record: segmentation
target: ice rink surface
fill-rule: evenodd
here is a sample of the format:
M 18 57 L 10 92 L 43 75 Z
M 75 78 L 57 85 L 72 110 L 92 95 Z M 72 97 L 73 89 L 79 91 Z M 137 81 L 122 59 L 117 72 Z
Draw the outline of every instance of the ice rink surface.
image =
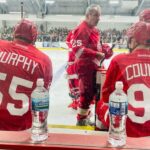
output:
M 68 88 L 67 79 L 66 80 L 65 75 L 66 73 L 65 68 L 67 64 L 68 52 L 67 50 L 45 50 L 42 52 L 46 54 L 51 58 L 53 69 L 53 79 L 50 90 L 50 107 L 48 119 L 48 124 L 51 125 L 76 125 L 76 110 L 74 110 L 70 108 L 68 108 L 68 106 L 71 102 L 71 99 L 68 94 L 69 90 Z M 107 68 L 110 61 L 110 60 L 106 60 L 105 59 L 104 64 Z M 94 119 L 94 105 L 92 109 L 93 111 L 93 118 L 91 119 Z
M 67 64 L 67 57 L 68 51 L 66 50 L 44 50 L 43 52 L 47 54 L 51 59 L 53 68 L 53 79 L 52 84 L 50 90 L 50 107 L 48 119 L 48 124 L 57 125 L 75 125 L 76 121 L 76 111 L 73 110 L 68 108 L 69 103 L 70 105 L 71 100 L 68 94 L 68 89 L 67 78 L 66 80 L 65 75 L 66 73 L 65 68 Z

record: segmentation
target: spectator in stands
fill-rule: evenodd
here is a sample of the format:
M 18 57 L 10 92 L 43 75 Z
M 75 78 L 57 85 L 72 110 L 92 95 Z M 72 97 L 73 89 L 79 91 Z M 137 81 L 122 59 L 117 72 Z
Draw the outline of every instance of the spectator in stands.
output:
M 42 42 L 46 42 L 47 44 L 45 45 L 52 47 L 58 45 L 57 42 L 61 41 L 64 42 L 67 36 L 70 31 L 70 30 L 65 27 L 60 27 L 58 28 L 51 28 L 49 31 L 49 32 L 44 31 L 44 32 L 39 31 L 39 35 L 38 36 L 37 41 Z M 119 31 L 116 29 L 110 29 L 106 30 L 103 30 L 101 33 L 102 39 L 100 40 L 104 43 L 115 43 L 117 44 L 117 39 L 120 38 L 119 44 L 120 45 L 115 45 L 122 48 L 126 48 L 125 45 L 127 43 L 126 36 L 124 36 L 125 30 Z M 1 39 L 8 40 L 12 40 L 13 38 L 11 33 L 13 28 L 11 27 L 7 27 L 7 25 L 4 31 L 3 27 L 0 32 L 1 34 Z
M 32 121 L 31 112 L 31 101 L 30 97 L 31 93 L 35 87 L 37 78 L 44 78 L 45 88 L 49 89 L 52 79 L 52 66 L 50 58 L 46 55 L 34 47 L 34 43 L 37 37 L 37 29 L 33 22 L 29 21 L 30 20 L 23 19 L 15 26 L 13 34 L 14 39 L 12 42 L 8 41 L 1 40 L 0 43 L 0 100 L 0 130 L 21 130 L 30 129 Z
M 39 35 L 38 36 L 37 41 L 43 42 L 47 42 L 50 47 L 54 47 L 53 46 L 53 43 L 61 41 L 64 42 L 67 36 L 70 31 L 69 29 L 62 27 L 58 27 L 60 28 L 52 28 L 48 31 L 50 32 L 45 32 L 45 31 L 43 32 L 39 31 Z M 124 47 L 124 46 L 127 41 L 125 36 L 124 35 L 124 31 L 126 30 L 119 31 L 116 29 L 107 29 L 109 30 L 105 30 L 101 32 L 102 38 L 103 39 L 101 39 L 103 43 L 117 43 L 118 36 L 119 38 L 120 36 L 120 47 Z M 12 29 L 14 28 L 10 27 L 6 27 L 4 31 L 3 27 L 0 32 L 1 34 L 1 39 L 7 40 L 11 40 L 13 39 L 12 36 Z M 55 44 L 54 44 L 55 47 L 57 45 Z
M 134 24 L 127 30 L 128 42 L 128 46 L 131 53 L 127 54 L 119 54 L 113 58 L 107 71 L 106 78 L 105 82 L 102 89 L 102 97 L 98 104 L 97 109 L 97 113 L 98 119 L 97 124 L 97 128 L 101 128 L 101 124 L 108 128 L 109 126 L 108 106 L 109 96 L 114 90 L 116 81 L 122 81 L 124 85 L 124 90 L 128 96 L 128 111 L 127 124 L 126 122 L 127 128 L 127 135 L 133 137 L 150 136 L 150 99 L 149 101 L 150 93 L 150 38 L 150 24 L 141 21 Z

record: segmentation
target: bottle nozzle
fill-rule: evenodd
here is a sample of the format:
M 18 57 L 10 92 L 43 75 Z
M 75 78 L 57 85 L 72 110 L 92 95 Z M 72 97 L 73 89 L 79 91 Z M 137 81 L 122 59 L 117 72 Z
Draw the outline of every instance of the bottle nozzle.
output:
M 38 86 L 44 86 L 44 82 L 43 78 L 38 78 L 36 84 Z
M 117 81 L 115 85 L 115 88 L 118 89 L 123 89 L 123 82 L 121 81 Z

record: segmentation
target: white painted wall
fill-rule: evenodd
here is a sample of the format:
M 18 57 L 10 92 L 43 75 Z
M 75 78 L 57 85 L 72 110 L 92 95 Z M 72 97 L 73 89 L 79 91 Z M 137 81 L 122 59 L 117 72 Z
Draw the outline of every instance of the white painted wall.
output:
M 47 27 L 45 28 L 56 27 L 67 27 L 70 29 L 74 28 L 75 26 L 81 22 L 84 18 L 84 16 L 72 15 L 48 15 L 43 18 L 37 18 L 36 15 L 28 15 L 28 19 L 29 19 L 36 22 L 38 25 L 42 24 Z M 100 21 L 98 25 L 98 27 L 102 29 L 102 30 L 110 28 L 112 29 L 115 28 L 119 30 L 121 30 L 128 27 L 130 24 L 136 22 L 138 19 L 138 17 L 126 16 L 102 16 Z M 10 14 L 1 14 L 0 17 L 0 22 L 2 22 L 2 20 L 6 20 L 7 26 L 13 26 L 21 19 L 21 15 L 19 14 L 14 15 Z M 0 23 L 0 27 L 2 27 L 2 23 Z

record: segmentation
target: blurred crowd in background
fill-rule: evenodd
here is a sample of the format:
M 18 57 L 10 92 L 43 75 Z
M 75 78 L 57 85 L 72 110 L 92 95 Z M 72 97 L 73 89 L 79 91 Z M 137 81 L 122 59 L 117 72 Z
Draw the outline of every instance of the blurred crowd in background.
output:
M 65 42 L 66 37 L 68 34 L 70 30 L 66 27 L 61 28 L 63 27 L 55 28 L 57 27 L 53 27 L 47 32 L 43 31 L 39 31 L 39 33 L 37 41 L 39 42 L 43 42 L 43 47 L 55 47 L 59 46 L 59 42 Z M 101 31 L 101 39 L 103 43 L 114 43 L 116 44 L 118 48 L 126 48 L 127 42 L 126 29 L 122 30 L 122 31 L 115 29 L 109 29 L 107 30 Z M 12 40 L 12 32 L 13 28 L 11 27 L 0 28 L 0 39 L 11 40 Z

